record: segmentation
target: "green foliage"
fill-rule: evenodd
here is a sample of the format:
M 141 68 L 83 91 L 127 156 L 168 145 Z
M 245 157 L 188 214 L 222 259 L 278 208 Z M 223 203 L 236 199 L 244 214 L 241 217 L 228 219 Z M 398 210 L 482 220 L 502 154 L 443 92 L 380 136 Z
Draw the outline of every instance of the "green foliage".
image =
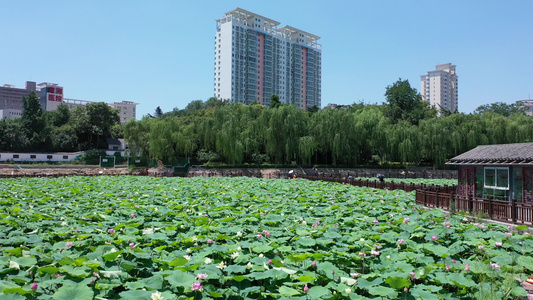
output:
M 156 299 L 159 294 L 165 299 L 219 298 L 224 299 L 242 298 L 341 299 L 355 298 L 456 299 L 511 299 L 525 296 L 525 291 L 515 278 L 526 279 L 532 270 L 533 237 L 522 233 L 528 227 L 510 228 L 495 224 L 471 224 L 456 216 L 446 217 L 440 210 L 426 211 L 415 205 L 413 196 L 402 191 L 389 191 L 307 180 L 273 180 L 250 178 L 186 178 L 102 177 L 23 178 L 0 180 L 0 271 L 0 299 L 115 299 L 119 298 Z
M 273 94 L 270 99 L 270 102 L 269 107 L 272 108 L 276 108 L 280 106 L 281 106 L 281 102 L 279 96 L 275 94 Z
M 494 103 L 482 105 L 477 108 L 474 112 L 478 114 L 493 113 L 498 114 L 505 117 L 509 117 L 515 114 L 524 114 L 526 109 L 521 102 L 517 103 L 508 104 L 503 102 L 494 102 Z
M 422 98 L 415 88 L 412 89 L 407 79 L 402 81 L 401 78 L 392 85 L 386 88 L 385 96 L 387 103 L 384 107 L 384 114 L 390 119 L 392 123 L 396 123 L 402 120 L 406 121 L 414 125 L 418 125 L 419 121 L 425 118 L 436 116 L 436 111 L 429 108 L 429 103 L 422 100 Z

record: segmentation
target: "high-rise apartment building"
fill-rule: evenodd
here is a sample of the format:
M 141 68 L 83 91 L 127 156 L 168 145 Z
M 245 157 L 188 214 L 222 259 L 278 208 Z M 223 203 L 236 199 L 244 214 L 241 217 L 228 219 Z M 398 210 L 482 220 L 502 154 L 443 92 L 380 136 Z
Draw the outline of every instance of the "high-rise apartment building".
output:
M 439 110 L 444 109 L 453 112 L 457 110 L 458 106 L 458 77 L 456 73 L 456 66 L 449 63 L 436 65 L 436 70 L 430 71 L 425 75 L 421 75 L 421 93 L 423 100 L 428 101 L 430 105 Z
M 314 106 L 321 107 L 321 45 L 317 42 L 320 37 L 290 26 L 278 27 L 281 23 L 243 9 L 237 8 L 226 13 L 224 17 L 216 20 L 214 83 L 214 96 L 221 99 L 229 99 L 233 102 L 237 102 L 249 104 L 256 102 L 269 106 L 271 96 L 275 94 L 279 96 L 282 103 L 293 104 L 297 107 L 304 109 Z

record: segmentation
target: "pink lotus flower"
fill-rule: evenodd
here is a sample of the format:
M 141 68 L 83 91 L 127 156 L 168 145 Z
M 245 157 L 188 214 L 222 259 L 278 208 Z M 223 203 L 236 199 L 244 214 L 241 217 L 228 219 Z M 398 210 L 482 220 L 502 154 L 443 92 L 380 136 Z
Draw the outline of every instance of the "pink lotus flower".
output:
M 359 252 L 359 256 L 364 257 L 366 257 L 366 253 L 362 252 Z
M 400 239 L 396 242 L 399 244 L 405 244 L 405 240 L 404 239 Z
M 262 237 L 262 235 L 260 234 L 258 234 L 256 235 L 257 239 L 261 239 Z
M 215 242 L 211 239 L 207 239 L 206 242 L 209 244 L 211 244 Z
M 317 266 L 317 262 L 315 261 L 313 261 L 312 264 L 313 267 L 316 267 Z
M 307 283 L 304 287 L 303 291 L 305 292 L 303 293 L 307 293 L 309 290 L 308 285 L 307 287 Z
M 263 234 L 267 237 L 270 237 L 271 235 L 271 233 L 269 231 L 265 230 L 263 230 Z
M 98 273 L 94 272 L 93 271 L 93 276 L 99 279 L 100 279 L 100 275 Z
M 132 213 L 131 216 L 131 218 L 136 218 L 136 214 L 134 213 Z
M 464 264 L 465 266 L 465 271 L 470 271 L 470 268 L 468 264 Z
M 65 245 L 67 247 L 71 247 L 75 244 L 71 242 L 70 242 L 66 242 Z
M 199 274 L 198 273 L 197 278 L 200 280 L 202 280 L 207 278 L 208 276 L 208 274 L 206 273 L 201 274 L 203 273 Z
M 452 259 L 452 263 L 456 264 L 454 263 L 456 263 L 456 260 L 454 259 Z
M 377 250 L 378 248 L 378 250 L 382 248 L 382 246 L 377 244 L 375 246 Z
M 37 291 L 38 285 L 37 283 L 33 283 L 31 286 L 31 290 L 35 291 L 36 289 Z
M 54 277 L 57 278 L 61 277 L 61 274 L 55 274 Z
M 112 229 L 110 229 L 107 231 L 111 234 L 115 233 L 115 230 L 111 228 Z
M 450 271 L 450 267 L 446 265 L 445 268 L 446 271 Z
M 478 245 L 478 249 L 481 249 L 479 250 L 484 249 L 484 245 Z
M 410 218 L 408 217 L 406 218 L 404 218 L 403 223 L 404 224 L 408 224 L 408 223 L 410 220 Z
M 194 282 L 192 285 L 191 290 L 194 291 L 199 290 L 203 287 L 202 286 L 200 282 Z
M 438 240 L 437 236 L 433 236 L 430 238 L 434 241 L 437 241 Z
M 373 250 L 372 249 L 370 253 L 372 257 L 373 256 L 379 256 L 380 254 L 380 252 Z
M 377 219 L 372 222 L 376 225 L 380 224 L 379 223 L 379 221 Z
M 136 245 L 132 242 L 128 244 L 130 245 L 129 246 L 130 248 L 134 248 L 135 246 Z
M 501 267 L 497 264 L 495 263 L 493 263 L 491 261 L 490 266 L 497 270 L 500 270 Z
M 498 247 L 500 247 L 504 244 L 501 242 L 495 242 L 495 246 Z
M 353 279 L 358 278 L 360 274 L 358 273 L 350 273 L 350 275 Z

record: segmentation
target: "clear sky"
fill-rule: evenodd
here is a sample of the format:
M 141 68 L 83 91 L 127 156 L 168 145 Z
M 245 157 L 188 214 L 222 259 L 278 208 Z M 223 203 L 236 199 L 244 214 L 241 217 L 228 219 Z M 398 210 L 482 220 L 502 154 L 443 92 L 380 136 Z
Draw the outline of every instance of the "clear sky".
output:
M 176 107 L 182 109 L 193 100 L 206 100 L 213 95 L 214 41 L 216 20 L 226 12 L 239 7 L 319 36 L 322 47 L 322 108 L 329 103 L 350 104 L 355 102 L 380 103 L 384 101 L 385 88 L 400 78 L 409 80 L 411 86 L 420 91 L 420 76 L 435 68 L 435 64 L 450 63 L 457 64 L 459 111 L 469 113 L 481 105 L 498 101 L 507 103 L 530 98 L 533 91 L 533 0 L 449 0 L 445 1 L 383 0 L 366 1 L 314 0 L 255 1 L 107 0 L 76 1 L 66 0 L 35 1 L 27 0 L 0 0 L 0 85 L 11 84 L 22 88 L 27 80 L 56 83 L 63 86 L 65 98 L 110 102 L 126 100 L 138 103 L 138 118 L 154 111 L 159 105 L 165 113 Z

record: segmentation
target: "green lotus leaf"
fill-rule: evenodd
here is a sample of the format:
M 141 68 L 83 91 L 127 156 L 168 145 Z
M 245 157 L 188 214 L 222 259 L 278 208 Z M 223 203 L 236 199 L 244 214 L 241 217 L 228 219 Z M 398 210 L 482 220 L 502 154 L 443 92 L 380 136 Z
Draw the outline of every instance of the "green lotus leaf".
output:
M 26 297 L 20 294 L 8 294 L 0 293 L 0 299 L 5 300 L 23 300 L 27 299 Z
M 414 287 L 409 290 L 409 291 L 413 297 L 418 300 L 419 299 L 424 300 L 428 299 L 429 300 L 437 300 L 441 299 L 438 294 L 435 294 L 430 291 L 422 289 L 417 287 Z
M 196 281 L 196 277 L 186 272 L 181 271 L 177 270 L 178 271 L 173 271 L 170 276 L 168 276 L 164 279 L 173 287 L 191 287 L 192 283 Z
M 189 262 L 186 258 L 182 257 L 178 257 L 169 262 L 168 265 L 172 267 L 178 266 L 182 266 L 188 263 Z
M 449 275 L 449 280 L 459 287 L 463 288 L 466 287 L 472 287 L 477 285 L 475 281 L 469 278 L 466 278 L 464 275 L 460 274 L 453 273 Z
M 268 245 L 261 245 L 254 247 L 252 250 L 256 253 L 265 253 L 270 251 L 275 248 Z
M 394 289 L 382 286 L 377 286 L 369 289 L 369 293 L 372 295 L 385 297 L 392 298 L 396 298 L 398 294 Z
M 295 296 L 300 294 L 300 292 L 292 288 L 287 287 L 285 286 L 281 286 L 278 291 L 282 296 L 289 297 Z
M 383 279 L 378 277 L 373 280 L 370 281 L 364 278 L 358 278 L 357 283 L 357 287 L 367 289 L 367 290 L 376 286 L 380 285 L 383 281 Z
M 307 292 L 307 296 L 311 298 L 312 299 L 319 299 L 322 297 L 326 296 L 330 296 L 332 293 L 330 290 L 324 287 L 320 286 L 314 286 L 308 289 L 310 290 Z
M 529 271 L 533 271 L 533 257 L 529 256 L 520 256 L 517 262 L 520 267 L 528 269 Z
M 90 269 L 86 267 L 77 267 L 71 265 L 67 265 L 60 267 L 60 269 L 63 272 L 67 273 L 71 276 L 76 277 L 85 277 L 89 276 L 90 272 Z
M 394 289 L 401 289 L 405 287 L 409 287 L 411 286 L 411 282 L 410 280 L 406 278 L 394 277 L 388 277 L 385 281 L 388 285 Z
M 52 266 L 42 266 L 44 267 L 40 267 L 38 270 L 39 273 L 55 274 L 58 273 L 59 269 L 58 267 Z
M 72 284 L 70 285 L 65 285 L 59 288 L 54 294 L 52 298 L 55 300 L 70 300 L 74 299 L 81 300 L 89 300 L 93 299 L 94 293 L 92 289 L 87 286 L 83 284 Z
M 296 270 L 292 270 L 284 267 L 273 267 L 273 269 L 282 271 L 290 275 L 297 273 L 297 271 Z
M 101 256 L 107 261 L 112 261 L 114 260 L 120 255 L 125 252 L 122 250 L 118 251 L 114 250 L 116 251 L 111 251 L 107 252 L 103 255 Z
M 301 276 L 300 276 L 296 279 L 299 280 L 301 282 L 309 282 L 315 279 L 315 277 L 307 275 L 303 275 Z
M 19 266 L 24 267 L 30 267 L 37 264 L 37 259 L 36 259 L 33 257 L 19 257 L 17 258 L 13 258 L 12 261 L 17 263 Z

